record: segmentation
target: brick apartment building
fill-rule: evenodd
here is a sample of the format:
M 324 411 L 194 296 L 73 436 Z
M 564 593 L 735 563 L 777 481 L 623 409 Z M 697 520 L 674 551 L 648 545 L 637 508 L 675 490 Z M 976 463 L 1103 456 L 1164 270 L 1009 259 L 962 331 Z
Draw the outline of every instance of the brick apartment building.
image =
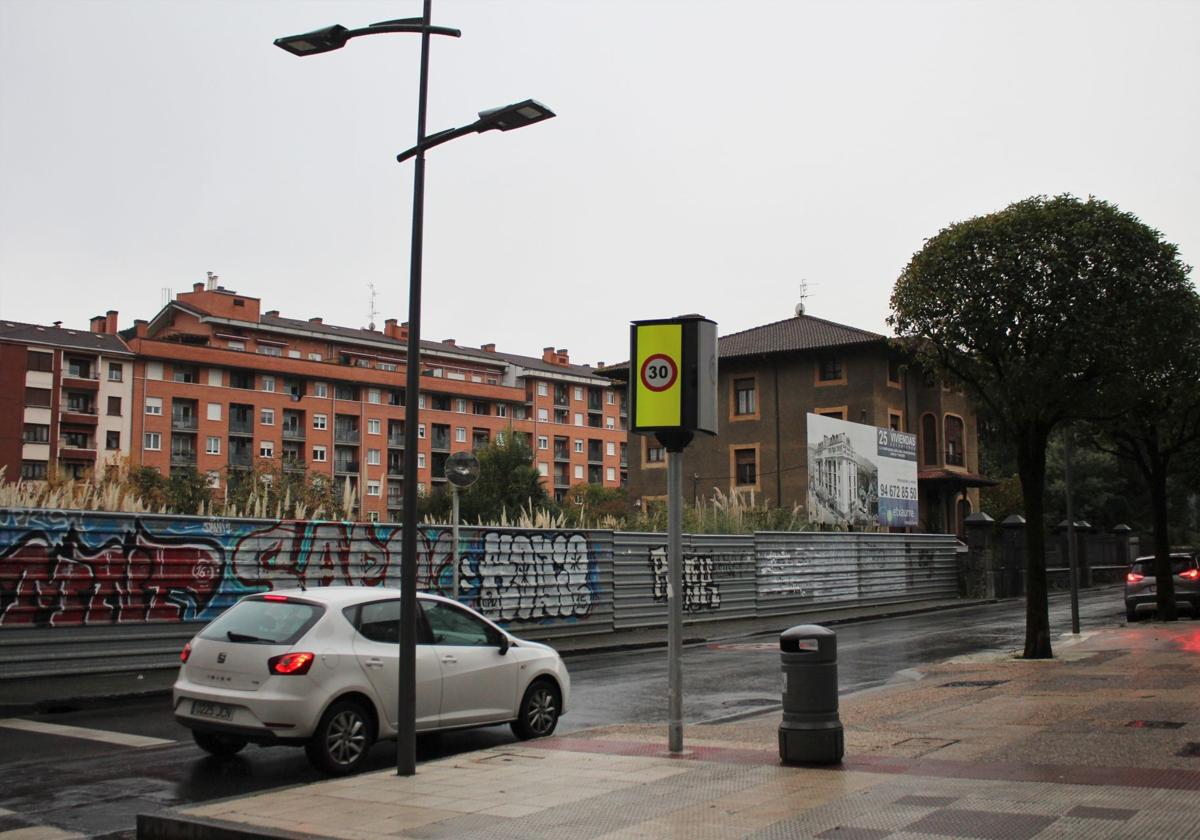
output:
M 942 387 L 892 346 L 885 336 L 798 313 L 795 317 L 719 338 L 719 435 L 698 435 L 684 453 L 684 494 L 705 499 L 718 487 L 722 492 L 753 491 L 757 499 L 773 505 L 805 507 L 808 487 L 806 414 L 811 413 L 918 434 L 918 486 L 920 531 L 959 532 L 963 516 L 978 508 L 978 487 L 993 483 L 979 474 L 975 413 L 965 396 Z M 633 501 L 666 498 L 665 453 L 652 436 L 630 435 L 629 493 Z M 606 375 L 625 380 L 629 368 L 616 366 L 605 371 Z
M 5 480 L 44 480 L 51 468 L 70 476 L 84 475 L 99 465 L 112 462 L 129 453 L 134 356 L 117 334 L 117 312 L 93 318 L 89 331 L 0 320 L 0 464 L 5 467 Z
M 361 519 L 399 520 L 404 455 L 406 326 L 390 318 L 382 330 L 326 325 L 321 318 L 298 320 L 260 309 L 260 300 L 210 283 L 179 294 L 149 321 L 140 320 L 122 334 L 132 352 L 132 461 L 168 471 L 193 466 L 219 490 L 231 470 L 249 469 L 259 457 L 281 462 L 285 469 L 314 471 L 332 478 L 339 492 L 348 482 L 358 495 Z M 451 453 L 478 448 L 509 427 L 529 435 L 536 465 L 556 498 L 579 482 L 621 487 L 625 478 L 625 390 L 586 366 L 572 364 L 565 349 L 545 348 L 541 359 L 498 352 L 491 343 L 475 349 L 448 341 L 422 341 L 418 482 L 421 493 L 444 483 L 444 462 Z

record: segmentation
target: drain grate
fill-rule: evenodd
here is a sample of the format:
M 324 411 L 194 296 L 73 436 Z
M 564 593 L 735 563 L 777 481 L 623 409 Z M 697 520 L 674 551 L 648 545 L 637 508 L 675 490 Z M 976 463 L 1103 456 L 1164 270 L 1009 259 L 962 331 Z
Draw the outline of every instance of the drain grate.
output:
M 746 699 L 725 701 L 721 704 L 725 707 L 738 707 L 745 706 L 756 707 L 763 706 L 780 705 L 780 700 L 776 698 L 748 698 Z
M 1127 723 L 1126 726 L 1132 728 L 1159 729 L 1181 729 L 1186 723 L 1180 722 L 1149 720 L 1135 720 Z
M 1184 745 L 1184 747 L 1176 753 L 1177 756 L 1182 757 L 1200 757 L 1200 742 L 1189 742 Z
M 942 684 L 940 687 L 962 688 L 989 688 L 1004 684 L 1009 680 L 961 680 L 959 681 L 954 681 Z

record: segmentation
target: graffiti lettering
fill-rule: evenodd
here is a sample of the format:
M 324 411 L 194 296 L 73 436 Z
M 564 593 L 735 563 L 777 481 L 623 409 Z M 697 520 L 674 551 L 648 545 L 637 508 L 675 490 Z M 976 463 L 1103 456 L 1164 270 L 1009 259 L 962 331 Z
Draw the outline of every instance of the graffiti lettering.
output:
M 713 558 L 706 556 L 684 555 L 682 572 L 683 586 L 682 608 L 686 612 L 696 612 L 702 610 L 717 610 L 721 603 L 720 587 L 714 583 L 714 565 Z M 659 547 L 650 550 L 650 561 L 653 578 L 652 595 L 655 601 L 666 601 L 668 596 L 668 580 L 669 568 L 666 548 Z
M 390 554 L 388 540 L 380 537 L 384 529 L 365 524 L 289 521 L 250 533 L 240 539 L 232 554 L 233 577 L 244 587 L 277 589 L 297 587 L 301 588 L 340 585 L 380 586 L 399 581 L 388 581 Z M 398 538 L 398 529 L 391 534 Z
M 591 611 L 593 598 L 587 540 L 583 534 L 560 534 L 489 532 L 482 536 L 481 551 L 470 551 L 466 562 L 459 568 L 477 591 L 477 608 L 490 617 L 502 621 L 583 617 Z

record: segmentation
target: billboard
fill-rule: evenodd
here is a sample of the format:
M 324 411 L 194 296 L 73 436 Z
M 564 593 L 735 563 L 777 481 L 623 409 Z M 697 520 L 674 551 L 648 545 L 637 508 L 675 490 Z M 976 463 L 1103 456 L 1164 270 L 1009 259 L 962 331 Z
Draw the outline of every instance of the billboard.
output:
M 850 422 L 811 413 L 807 415 L 808 516 L 811 522 L 841 526 L 863 526 L 876 524 L 884 526 L 917 526 L 918 517 L 917 474 L 917 440 L 915 434 Z

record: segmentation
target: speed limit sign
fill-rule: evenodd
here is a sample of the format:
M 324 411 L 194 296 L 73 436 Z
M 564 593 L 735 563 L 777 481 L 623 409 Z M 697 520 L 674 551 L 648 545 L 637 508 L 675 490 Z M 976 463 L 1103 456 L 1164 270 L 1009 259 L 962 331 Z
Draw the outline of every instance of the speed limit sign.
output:
M 676 361 L 669 356 L 661 353 L 657 353 L 648 357 L 642 365 L 640 373 L 641 382 L 644 387 L 653 392 L 660 392 L 665 391 L 675 384 L 678 374 L 678 367 Z

